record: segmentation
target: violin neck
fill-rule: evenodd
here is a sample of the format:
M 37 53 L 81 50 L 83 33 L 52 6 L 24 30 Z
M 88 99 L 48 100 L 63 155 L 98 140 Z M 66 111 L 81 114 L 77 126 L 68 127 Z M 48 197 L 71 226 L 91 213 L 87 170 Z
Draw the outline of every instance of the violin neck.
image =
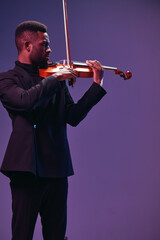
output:
M 74 65 L 78 67 L 79 66 L 83 67 L 87 67 L 89 66 L 85 63 L 73 61 L 73 65 Z M 119 70 L 117 68 L 108 66 L 103 66 L 102 64 L 102 68 L 105 70 L 109 70 L 114 71 Z

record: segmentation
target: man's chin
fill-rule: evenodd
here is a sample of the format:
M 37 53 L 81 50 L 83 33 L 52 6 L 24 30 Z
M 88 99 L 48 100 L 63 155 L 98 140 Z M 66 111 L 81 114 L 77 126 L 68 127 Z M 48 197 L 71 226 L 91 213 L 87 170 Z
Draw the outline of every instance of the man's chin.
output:
M 48 66 L 48 61 L 43 61 L 38 64 L 39 68 L 47 68 Z

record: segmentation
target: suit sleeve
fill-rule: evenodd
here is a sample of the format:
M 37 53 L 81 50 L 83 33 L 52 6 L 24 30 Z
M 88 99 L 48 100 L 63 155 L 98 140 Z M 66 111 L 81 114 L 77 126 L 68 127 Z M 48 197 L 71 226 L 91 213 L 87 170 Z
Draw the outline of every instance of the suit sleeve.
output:
M 77 126 L 86 116 L 88 112 L 92 109 L 92 107 L 98 103 L 106 93 L 106 91 L 100 86 L 96 83 L 93 83 L 89 89 L 77 103 L 74 103 L 74 102 L 67 88 L 66 89 L 66 122 L 73 126 Z
M 41 101 L 42 101 L 53 94 L 60 89 L 60 84 L 58 80 L 54 77 L 50 76 L 45 78 L 39 83 L 29 89 L 26 90 L 18 86 L 15 80 L 16 79 L 8 78 L 1 78 L 0 83 L 0 99 L 2 102 L 5 108 L 12 110 L 19 111 L 31 111 L 34 107 L 36 105 Z

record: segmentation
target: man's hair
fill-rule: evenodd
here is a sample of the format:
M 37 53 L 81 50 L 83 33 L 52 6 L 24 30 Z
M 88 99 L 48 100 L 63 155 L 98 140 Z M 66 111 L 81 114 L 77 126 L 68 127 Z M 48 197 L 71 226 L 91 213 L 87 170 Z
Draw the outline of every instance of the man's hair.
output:
M 15 42 L 19 53 L 22 50 L 24 41 L 29 41 L 37 36 L 37 31 L 46 32 L 47 32 L 47 27 L 43 24 L 39 22 L 35 21 L 27 21 L 20 23 L 17 27 L 15 33 Z

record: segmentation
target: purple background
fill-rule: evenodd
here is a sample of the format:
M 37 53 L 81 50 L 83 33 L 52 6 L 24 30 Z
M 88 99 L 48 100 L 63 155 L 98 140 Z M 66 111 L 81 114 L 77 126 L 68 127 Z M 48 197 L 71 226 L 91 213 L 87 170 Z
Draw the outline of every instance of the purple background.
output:
M 90 59 L 96 59 L 105 65 L 116 67 L 124 71 L 131 70 L 134 77 L 129 81 L 124 81 L 112 72 L 105 70 L 104 79 L 104 87 L 108 93 L 98 105 L 92 109 L 85 120 L 77 128 L 68 127 L 68 134 L 75 172 L 75 176 L 69 178 L 68 221 L 67 235 L 70 240 L 160 240 L 160 234 L 160 149 L 159 145 L 160 133 L 160 115 L 159 110 L 160 92 L 160 60 L 160 0 L 68 0 L 68 11 L 71 51 L 72 60 L 84 61 Z M 12 1 L 2 0 L 0 10 L 0 26 L 1 32 L 0 43 L 0 72 L 5 71 L 13 67 L 17 56 L 14 40 L 14 30 L 19 23 L 25 20 L 36 20 L 45 23 L 48 27 L 52 49 L 51 60 L 58 60 L 66 58 L 63 24 L 62 7 L 61 0 L 32 0 L 24 1 L 16 0 Z M 7 240 L 11 238 L 11 198 L 8 179 L 1 174 L 0 179 L 0 239 Z M 0 104 L 0 164 L 2 160 L 11 130 L 11 123 L 6 112 Z M 76 85 L 70 91 L 75 101 L 79 99 L 92 83 L 92 79 L 77 79 Z M 33 240 L 42 240 L 40 219 L 38 219 Z

